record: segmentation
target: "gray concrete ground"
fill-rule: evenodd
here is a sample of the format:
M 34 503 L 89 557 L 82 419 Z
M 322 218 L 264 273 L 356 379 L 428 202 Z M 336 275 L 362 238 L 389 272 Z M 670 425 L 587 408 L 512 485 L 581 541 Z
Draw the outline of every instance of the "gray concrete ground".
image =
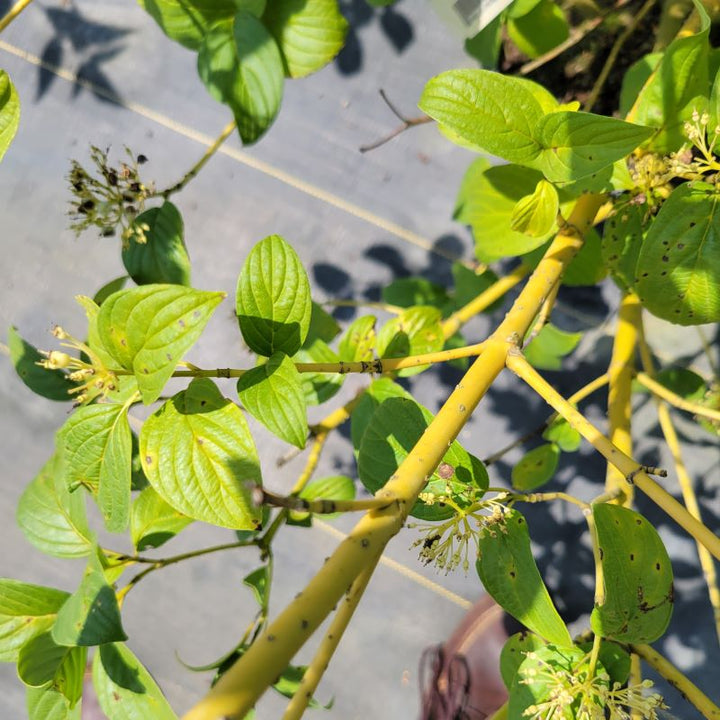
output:
M 309 270 L 315 299 L 361 297 L 376 299 L 381 288 L 399 275 L 418 274 L 441 282 L 449 278 L 450 257 L 472 257 L 468 231 L 450 221 L 455 192 L 471 156 L 443 139 L 432 126 L 419 127 L 373 153 L 361 155 L 357 148 L 394 128 L 396 121 L 376 93 L 382 86 L 398 106 L 411 115 L 425 81 L 436 72 L 471 63 L 424 3 L 399 2 L 393 11 L 374 11 L 356 0 L 340 2 L 353 25 L 350 43 L 338 61 L 308 80 L 288 83 L 281 116 L 266 138 L 247 151 L 233 138 L 176 200 L 184 216 L 195 287 L 232 291 L 247 249 L 269 233 L 279 233 L 292 243 Z M 77 239 L 66 229 L 68 193 L 64 179 L 71 157 L 86 161 L 89 143 L 110 147 L 117 158 L 125 145 L 151 159 L 142 171 L 162 187 L 179 178 L 229 120 L 229 112 L 209 97 L 197 77 L 192 54 L 167 40 L 139 6 L 119 0 L 84 0 L 69 4 L 38 0 L 0 38 L 0 66 L 9 72 L 21 96 L 23 111 L 19 134 L 0 167 L 0 239 L 3 251 L 0 328 L 15 324 L 29 341 L 46 348 L 54 322 L 82 334 L 83 316 L 72 296 L 93 293 L 105 280 L 123 274 L 116 241 L 86 235 Z M 422 648 L 446 638 L 482 590 L 475 574 L 442 576 L 419 564 L 409 546 L 415 536 L 407 530 L 386 550 L 394 565 L 381 565 L 320 689 L 320 700 L 336 697 L 331 718 L 414 718 L 418 707 L 417 667 Z M 130 594 L 123 613 L 132 648 L 152 671 L 178 713 L 188 708 L 207 689 L 208 675 L 187 672 L 177 660 L 206 664 L 232 647 L 255 608 L 240 580 L 258 564 L 252 552 L 237 552 L 176 565 L 149 578 Z M 66 418 L 67 408 L 33 396 L 16 378 L 7 358 L 0 360 L 0 456 L 6 460 L 0 506 L 1 575 L 73 590 L 84 564 L 47 558 L 27 544 L 13 519 L 19 494 L 52 452 L 54 432 Z M 720 660 L 692 544 L 667 520 L 641 502 L 677 555 L 679 600 L 672 632 L 661 646 L 717 699 L 714 668 Z M 569 617 L 577 617 L 590 601 L 591 559 L 579 518 L 556 507 L 532 509 L 529 519 L 541 542 L 553 538 L 556 520 L 566 521 L 564 536 L 539 547 L 539 560 Z M 541 402 L 503 376 L 460 437 L 469 450 L 483 457 L 538 423 L 547 413 Z M 315 572 L 338 539 L 324 524 L 309 530 L 286 528 L 278 537 L 272 612 L 280 610 Z M 190 359 L 204 366 L 248 365 L 229 300 L 220 307 Z M 606 325 L 587 336 L 568 374 L 551 378 L 567 394 L 599 372 L 611 346 Z M 718 447 L 705 435 L 690 457 L 710 525 L 718 528 Z M 577 327 L 615 305 L 616 296 L 608 286 L 602 294 L 576 293 L 563 299 L 558 322 Z M 565 459 L 557 482 L 586 497 L 593 495 L 590 479 L 603 478 L 603 463 L 585 448 L 578 457 Z M 261 429 L 255 428 L 267 486 L 283 492 L 302 468 L 302 458 L 277 471 L 273 462 L 286 448 Z M 413 379 L 412 388 L 427 406 L 436 410 L 458 377 L 452 371 L 431 371 Z M 0 718 L 25 718 L 23 688 L 8 665 L 0 667 Z M 166 555 L 228 540 L 228 532 L 195 523 L 159 553 Z M 342 433 L 329 441 L 318 474 L 354 473 L 348 439 Z M 658 325 L 666 354 L 700 357 L 696 335 Z M 657 434 L 646 412 L 640 416 L 650 436 L 638 449 L 654 462 Z M 260 704 L 259 718 L 279 718 L 283 704 L 271 693 Z M 468 335 L 481 340 L 497 316 L 474 321 Z M 493 483 L 506 480 L 517 453 L 492 470 Z M 337 531 L 349 530 L 355 520 L 345 517 L 333 523 Z M 360 381 L 350 379 L 341 397 L 349 397 Z M 602 407 L 595 405 L 593 418 L 602 421 Z

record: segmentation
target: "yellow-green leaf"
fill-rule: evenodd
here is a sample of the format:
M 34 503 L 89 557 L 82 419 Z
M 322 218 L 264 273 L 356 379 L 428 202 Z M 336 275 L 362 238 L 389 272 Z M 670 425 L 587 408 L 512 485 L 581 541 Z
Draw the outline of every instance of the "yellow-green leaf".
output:
M 522 233 L 534 238 L 540 237 L 545 238 L 552 230 L 555 225 L 559 208 L 559 200 L 557 191 L 552 184 L 543 179 L 538 182 L 533 193 L 520 199 L 513 209 L 510 226 L 513 231 Z

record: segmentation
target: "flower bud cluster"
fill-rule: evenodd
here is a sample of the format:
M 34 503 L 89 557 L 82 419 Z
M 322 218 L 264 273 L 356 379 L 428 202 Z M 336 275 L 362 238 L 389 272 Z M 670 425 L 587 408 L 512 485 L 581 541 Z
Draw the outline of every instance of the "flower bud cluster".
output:
M 144 208 L 144 201 L 155 192 L 153 188 L 145 185 L 140 179 L 138 167 L 148 160 L 142 155 L 135 156 L 126 148 L 129 162 L 121 162 L 118 167 L 112 167 L 108 161 L 108 152 L 92 145 L 91 150 L 91 160 L 95 167 L 95 174 L 89 172 L 73 159 L 68 178 L 73 196 L 69 213 L 72 219 L 71 227 L 78 235 L 92 226 L 98 227 L 101 236 L 107 237 L 119 233 L 125 248 L 131 236 L 138 242 L 143 242 L 145 238 L 144 230 L 138 233 L 134 223 L 135 218 Z

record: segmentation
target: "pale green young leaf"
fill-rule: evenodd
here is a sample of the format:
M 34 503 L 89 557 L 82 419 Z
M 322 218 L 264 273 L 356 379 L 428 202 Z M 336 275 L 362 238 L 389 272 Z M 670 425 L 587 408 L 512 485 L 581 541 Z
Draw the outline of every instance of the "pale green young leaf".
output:
M 121 406 L 121 410 L 117 415 L 115 421 L 109 431 L 100 468 L 97 501 L 107 528 L 109 532 L 123 532 L 127 527 L 130 517 L 132 461 L 132 439 L 127 417 L 127 406 Z
M 81 557 L 90 554 L 92 543 L 86 515 L 85 493 L 81 491 L 70 492 L 59 468 L 60 464 L 55 454 L 43 467 L 38 474 L 29 484 L 21 496 L 17 506 L 16 519 L 27 540 L 44 553 L 59 557 Z
M 157 548 L 172 538 L 192 522 L 192 519 L 180 513 L 171 506 L 156 492 L 152 486 L 148 486 L 137 496 L 132 505 L 130 520 L 130 533 L 133 544 L 137 551 L 141 552 L 149 548 Z
M 334 58 L 343 46 L 348 27 L 348 23 L 340 12 L 337 0 L 273 0 L 268 2 L 262 20 L 277 42 L 283 57 L 285 72 L 288 77 L 297 78 L 306 76 L 322 68 Z
M 312 300 L 312 306 L 310 322 L 307 334 L 303 346 L 306 350 L 313 344 L 315 340 L 321 340 L 326 343 L 331 342 L 341 331 L 341 327 L 332 315 L 325 311 L 322 306 Z
M 282 352 L 277 352 L 270 357 L 267 362 L 244 373 L 238 380 L 237 387 L 240 400 L 245 409 L 273 433 L 287 442 L 302 449 L 305 445 L 308 433 L 307 412 L 305 398 L 299 374 L 292 360 Z
M 510 510 L 494 523 L 488 523 L 483 526 L 479 540 L 477 570 L 485 589 L 503 609 L 528 628 L 549 642 L 570 648 L 573 644 L 568 629 L 555 608 L 533 558 L 527 524 L 524 517 L 517 510 Z
M 544 244 L 555 230 L 554 225 L 545 237 L 534 238 L 513 230 L 511 225 L 514 208 L 521 198 L 532 194 L 543 177 L 540 172 L 515 165 L 492 166 L 486 158 L 478 158 L 469 167 L 463 179 L 453 215 L 457 221 L 470 226 L 474 237 L 476 257 L 482 262 L 492 262 L 499 259 L 524 254 Z
M 306 500 L 354 500 L 356 496 L 356 489 L 354 481 L 346 476 L 330 476 L 312 480 L 299 492 L 299 497 Z M 309 514 L 304 512 L 292 511 L 293 519 L 297 521 L 307 518 Z M 322 515 L 322 520 L 328 520 L 340 516 L 342 513 L 327 513 Z
M 16 133 L 19 124 L 20 112 L 20 102 L 15 88 L 8 75 L 5 71 L 0 69 L 0 161 L 1 161 Z
M 440 128 L 476 147 L 513 163 L 528 164 L 537 157 L 541 148 L 536 138 L 534 129 L 544 114 L 543 108 L 525 82 L 490 71 L 461 69 L 445 72 L 431 79 L 426 85 L 419 103 L 419 108 L 438 122 Z
M 559 207 L 559 200 L 557 191 L 553 185 L 543 179 L 538 182 L 533 193 L 520 199 L 513 208 L 510 225 L 513 231 L 522 233 L 533 238 L 546 238 L 556 224 Z
M 148 209 L 136 217 L 131 227 L 132 233 L 122 251 L 123 264 L 131 278 L 139 285 L 157 283 L 169 283 L 190 286 L 190 261 L 184 241 L 184 227 L 182 217 L 176 206 L 166 200 L 162 206 Z
M 87 338 L 86 343 L 106 367 L 111 368 L 117 367 L 118 362 L 106 348 L 101 339 L 98 330 L 98 317 L 100 310 L 100 304 L 95 300 L 83 295 L 77 295 L 75 299 L 85 312 L 88 322 Z M 103 299 L 103 302 L 123 288 L 122 286 Z M 123 380 L 129 380 L 129 377 L 123 377 Z
M 54 623 L 58 612 L 70 595 L 63 591 L 5 578 L 0 578 L 0 662 L 16 662 L 20 648 L 32 638 L 50 629 Z
M 243 413 L 234 403 L 224 397 L 210 379 L 194 379 L 187 388 L 168 401 L 144 423 L 139 439 L 141 460 L 146 477 L 160 496 L 179 512 L 191 518 L 234 529 L 251 530 L 261 524 L 262 510 L 252 504 L 250 485 L 260 484 L 261 476 L 257 452 Z
M 50 686 L 46 688 L 26 688 L 26 704 L 28 715 L 28 720 L 81 720 L 82 708 L 79 702 L 72 707 L 66 697 L 59 691 Z
M 694 325 L 720 321 L 720 216 L 718 205 L 720 198 L 715 192 L 687 183 L 676 188 L 662 206 L 650 228 L 640 250 L 635 271 L 637 293 L 644 307 L 657 316 L 674 323 L 685 325 Z
M 259 19 L 246 10 L 240 10 L 232 20 L 215 23 L 205 35 L 198 51 L 198 73 L 212 96 L 230 107 L 236 120 L 240 136 L 244 144 L 251 144 L 258 140 L 272 124 L 279 110 L 283 94 L 284 77 L 282 57 L 274 38 Z
M 358 473 L 363 485 L 372 493 L 378 492 L 397 469 L 420 438 L 433 418 L 433 414 L 413 400 L 400 397 L 389 397 L 380 404 L 372 415 L 362 436 L 358 456 Z M 461 446 L 456 440 L 452 442 L 440 463 L 428 480 L 423 493 L 445 496 L 449 493 L 457 505 L 464 506 L 474 499 L 478 490 L 486 490 L 488 483 L 488 476 L 484 465 Z M 453 516 L 456 512 L 446 504 L 427 502 L 421 499 L 416 502 L 409 514 L 424 520 L 441 520 Z
M 267 594 L 270 588 L 268 566 L 263 565 L 250 573 L 243 578 L 243 584 L 250 588 L 256 601 L 260 607 L 264 607 L 267 602 Z
M 377 336 L 377 353 L 382 358 L 396 358 L 435 352 L 441 350 L 444 344 L 444 338 L 440 321 L 442 316 L 439 309 L 428 306 L 415 306 L 405 310 L 399 315 L 386 322 Z M 397 374 L 403 376 L 411 376 L 428 368 L 427 364 L 401 370 Z
M 539 636 L 532 632 L 526 630 L 511 635 L 505 643 L 502 649 L 500 659 L 500 670 L 502 678 L 506 688 L 510 689 L 518 669 L 524 660 L 526 653 L 537 650 L 546 645 L 546 642 Z
M 618 505 L 599 503 L 593 505 L 593 514 L 600 559 L 605 579 L 603 597 L 596 604 L 591 616 L 591 627 L 596 634 L 629 643 L 651 643 L 663 635 L 670 621 L 673 607 L 673 571 L 666 549 L 653 525 L 638 513 Z
M 96 305 L 98 310 L 100 305 L 111 295 L 123 289 L 127 282 L 128 278 L 127 274 L 113 279 L 102 285 L 92 298 L 92 302 Z M 76 295 L 76 300 L 80 300 L 79 299 Z
M 514 488 L 523 491 L 531 491 L 543 485 L 553 478 L 556 471 L 560 455 L 560 449 L 556 444 L 551 442 L 539 446 L 527 452 L 519 462 L 512 468 L 512 483 Z
M 542 437 L 547 440 L 557 445 L 562 451 L 569 452 L 574 452 L 578 450 L 582 441 L 582 437 L 563 417 L 557 417 L 543 433 Z
M 563 9 L 552 0 L 540 0 L 531 11 L 519 17 L 510 16 L 507 23 L 507 32 L 509 37 L 521 52 L 531 58 L 535 58 L 553 49 L 567 39 L 569 35 L 569 25 Z
M 149 13 L 168 37 L 190 49 L 197 50 L 212 25 L 219 20 L 233 17 L 237 11 L 235 0 L 138 0 L 139 4 Z
M 37 363 L 46 359 L 35 347 L 22 338 L 15 327 L 11 326 L 8 330 L 8 345 L 11 360 L 16 372 L 25 385 L 35 393 L 50 400 L 61 401 L 67 401 L 72 398 L 68 393 L 74 386 L 61 370 L 51 370 L 40 367 Z
M 548 181 L 555 182 L 568 182 L 577 180 L 593 174 L 623 158 L 653 134 L 652 129 L 610 117 L 581 112 L 558 111 L 543 116 L 535 127 L 533 136 L 540 148 L 531 165 L 542 172 Z
M 113 720 L 178 720 L 176 715 L 151 675 L 134 654 L 123 643 L 110 643 L 100 647 L 94 657 L 92 671 L 93 685 L 102 711 Z
M 343 361 L 352 362 L 371 361 L 376 343 L 376 334 L 375 329 L 377 318 L 372 315 L 366 315 L 358 318 L 349 326 L 340 340 L 338 348 L 339 359 Z
M 126 408 L 121 405 L 105 403 L 85 406 L 76 409 L 57 434 L 60 463 L 59 468 L 63 475 L 68 488 L 73 491 L 82 485 L 96 494 L 104 473 L 106 478 L 110 468 L 120 468 L 125 460 L 127 467 L 124 471 L 126 475 L 129 494 L 130 474 L 129 428 L 127 428 L 127 454 L 123 458 L 122 453 L 124 442 L 118 439 L 124 432 L 122 422 L 127 427 Z M 110 463 L 107 469 L 103 470 L 106 463 Z
M 74 646 L 92 646 L 127 639 L 122 625 L 119 607 L 114 590 L 108 583 L 101 563 L 97 553 L 93 551 L 78 589 L 68 598 L 59 611 L 52 629 L 52 638 L 57 645 Z
M 351 414 L 351 438 L 356 456 L 359 451 L 364 434 L 377 408 L 388 398 L 403 398 L 409 400 L 413 399 L 409 392 L 389 377 L 383 377 L 372 382 L 360 397 Z
M 483 68 L 492 70 L 496 69 L 502 47 L 503 37 L 503 13 L 497 16 L 489 23 L 476 35 L 465 40 L 464 48 L 466 53 L 478 61 L 479 65 Z
M 97 325 L 100 341 L 122 367 L 134 372 L 144 403 L 149 404 L 157 399 L 183 356 L 198 339 L 214 310 L 224 297 L 226 293 L 201 291 L 177 285 L 152 284 L 121 291 L 111 296 L 101 306 L 97 319 Z
M 645 82 L 626 118 L 632 121 L 658 129 L 650 144 L 651 149 L 662 154 L 677 150 L 686 140 L 683 134 L 683 123 L 690 118 L 699 98 L 707 97 L 709 80 L 708 73 L 710 20 L 700 0 L 692 0 L 701 20 L 699 33 L 688 36 L 680 35 L 671 42 Z
M 278 351 L 291 356 L 296 353 L 304 343 L 309 330 L 312 308 L 309 282 L 304 267 L 292 247 L 279 235 L 271 235 L 255 245 L 246 259 L 238 279 L 236 295 L 236 310 L 242 335 L 249 348 L 258 354 L 268 357 Z
M 552 324 L 548 322 L 528 346 L 524 350 L 525 357 L 535 368 L 546 370 L 559 370 L 562 365 L 561 359 L 573 351 L 582 337 L 582 333 L 571 333 L 561 330 Z
M 407 308 L 417 305 L 432 306 L 441 309 L 447 305 L 449 298 L 445 288 L 424 278 L 414 277 L 410 278 L 400 278 L 393 281 L 388 285 L 382 288 L 382 298 L 383 302 L 400 307 Z
M 304 372 L 299 374 L 300 381 L 306 405 L 318 405 L 324 403 L 335 395 L 342 386 L 345 376 L 331 373 L 312 373 Z M 340 359 L 336 352 L 329 347 L 323 340 L 317 339 L 310 344 L 306 341 L 302 349 L 295 354 L 292 359 L 297 363 L 338 363 Z

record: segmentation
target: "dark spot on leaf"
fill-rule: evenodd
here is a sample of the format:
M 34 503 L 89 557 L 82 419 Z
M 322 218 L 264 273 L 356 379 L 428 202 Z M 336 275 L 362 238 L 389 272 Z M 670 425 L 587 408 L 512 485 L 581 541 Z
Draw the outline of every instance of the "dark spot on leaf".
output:
M 112 695 L 113 699 L 115 702 L 119 702 L 121 699 L 120 695 L 115 691 L 113 691 Z
M 519 517 L 517 520 L 517 524 L 520 525 L 524 524 L 524 519 L 523 517 Z
M 660 571 L 661 567 L 660 563 L 658 561 L 655 565 L 656 570 L 659 571 Z
M 515 571 L 510 571 L 509 575 L 510 575 L 511 578 L 515 578 L 516 576 L 516 575 Z
M 637 525 L 642 525 L 642 519 L 637 517 L 635 521 Z
M 145 459 L 147 465 L 151 465 L 153 461 L 151 456 L 147 455 Z
M 683 243 L 678 243 L 677 248 L 678 250 L 682 250 L 685 246 L 685 244 Z
M 120 344 L 123 346 L 127 346 L 127 343 L 125 338 L 123 338 L 120 340 Z
M 306 629 L 307 628 L 309 623 L 308 622 L 306 619 L 302 619 L 301 622 L 301 627 L 302 629 Z
M 663 255 L 661 258 L 661 259 L 663 262 L 667 262 L 669 261 L 669 257 L 667 255 Z
M 667 275 L 667 271 L 663 271 L 659 274 L 664 277 L 665 276 Z
M 642 277 L 648 277 L 649 275 L 649 273 L 648 272 L 644 272 L 642 275 Z
M 267 637 L 268 642 L 274 642 L 276 638 L 275 635 L 269 634 Z
M 149 374 L 149 369 L 146 367 L 142 369 L 143 373 L 147 375 Z
M 631 552 L 630 557 L 631 562 L 633 562 L 635 558 L 635 556 L 633 552 L 632 554 Z
M 604 558 L 604 552 L 602 548 L 599 548 L 599 556 L 601 560 Z
M 361 541 L 361 545 L 364 549 L 365 548 L 369 547 L 370 543 L 370 542 L 367 538 L 363 538 Z
M 182 318 L 178 320 L 178 322 L 179 326 L 183 328 L 185 327 L 185 323 L 183 319 Z
M 199 318 L 200 316 L 200 312 L 199 310 L 195 310 L 194 312 L 193 310 L 193 317 L 195 318 Z
M 197 439 L 197 443 L 200 445 L 202 445 L 204 444 L 204 440 L 202 438 L 198 437 Z
M 169 362 L 171 362 L 173 359 L 171 354 L 170 353 L 166 353 L 166 357 Z
M 207 400 L 201 400 L 200 403 L 201 407 L 206 405 Z
M 690 221 L 689 227 L 692 228 L 696 225 L 696 222 L 692 221 L 691 223 Z

